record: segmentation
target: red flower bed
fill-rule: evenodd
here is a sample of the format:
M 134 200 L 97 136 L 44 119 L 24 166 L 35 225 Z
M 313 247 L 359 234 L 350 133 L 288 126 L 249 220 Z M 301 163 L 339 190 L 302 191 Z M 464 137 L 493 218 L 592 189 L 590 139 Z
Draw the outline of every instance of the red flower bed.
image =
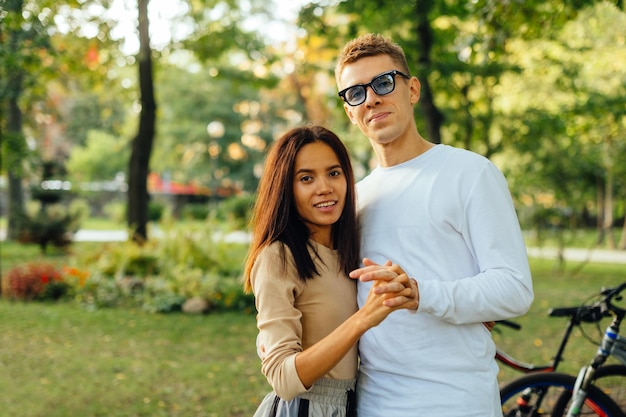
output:
M 7 272 L 2 279 L 2 292 L 4 296 L 10 299 L 25 300 L 33 300 L 46 298 L 47 290 L 50 286 L 57 287 L 63 285 L 63 278 L 61 273 L 56 266 L 46 263 L 30 263 L 17 266 Z

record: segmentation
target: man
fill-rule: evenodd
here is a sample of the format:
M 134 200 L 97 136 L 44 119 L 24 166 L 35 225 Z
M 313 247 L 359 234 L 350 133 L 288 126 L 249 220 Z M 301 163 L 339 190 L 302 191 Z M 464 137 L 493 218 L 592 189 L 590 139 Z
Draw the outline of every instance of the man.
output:
M 363 336 L 359 344 L 361 362 L 357 387 L 358 416 L 397 417 L 417 416 L 436 417 L 501 416 L 495 349 L 489 330 L 483 323 L 525 314 L 533 300 L 532 283 L 524 242 L 505 178 L 488 159 L 466 150 L 430 143 L 418 133 L 412 109 L 420 97 L 420 82 L 410 75 L 405 55 L 399 46 L 383 36 L 368 34 L 349 42 L 338 59 L 335 76 L 347 116 L 369 140 L 378 160 L 378 166 L 357 185 L 362 237 L 361 254 L 366 257 L 365 266 L 350 275 L 358 279 L 358 306 L 364 304 L 372 279 L 381 277 L 391 268 L 398 272 L 402 269 L 417 281 L 419 305 L 416 312 L 398 311 Z M 395 262 L 393 267 L 382 265 L 388 260 Z

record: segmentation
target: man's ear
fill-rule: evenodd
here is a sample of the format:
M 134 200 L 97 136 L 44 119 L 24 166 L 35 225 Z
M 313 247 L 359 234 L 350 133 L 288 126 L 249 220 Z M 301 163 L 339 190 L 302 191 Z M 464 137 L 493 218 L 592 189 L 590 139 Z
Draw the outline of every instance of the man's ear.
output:
M 421 85 L 417 77 L 414 76 L 409 80 L 410 84 L 410 96 L 411 104 L 415 104 L 420 100 Z
M 348 104 L 344 102 L 343 106 L 346 113 L 353 125 L 356 125 L 356 121 L 353 116 L 352 111 L 352 107 L 348 105 Z

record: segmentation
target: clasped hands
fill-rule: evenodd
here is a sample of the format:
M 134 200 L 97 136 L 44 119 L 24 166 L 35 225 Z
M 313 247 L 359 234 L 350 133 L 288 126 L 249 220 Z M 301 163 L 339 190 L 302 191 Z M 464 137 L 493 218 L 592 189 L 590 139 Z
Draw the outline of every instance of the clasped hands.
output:
M 414 278 L 409 278 L 399 265 L 387 261 L 384 265 L 380 265 L 368 258 L 364 258 L 364 267 L 351 271 L 350 277 L 354 279 L 358 279 L 363 282 L 373 281 L 377 281 L 371 290 L 376 294 L 388 294 L 382 304 L 393 309 L 405 309 L 416 311 L 419 305 L 419 288 L 417 282 Z M 496 323 L 495 321 L 487 321 L 482 323 L 489 331 L 492 331 Z
M 371 291 L 377 294 L 387 294 L 383 302 L 384 305 L 393 309 L 402 309 L 417 310 L 419 303 L 419 290 L 418 285 L 415 279 L 411 278 L 404 272 L 400 266 L 389 261 L 381 265 L 365 257 L 363 261 L 364 267 L 354 270 L 350 272 L 350 277 L 354 279 L 358 279 L 362 282 L 375 281 Z

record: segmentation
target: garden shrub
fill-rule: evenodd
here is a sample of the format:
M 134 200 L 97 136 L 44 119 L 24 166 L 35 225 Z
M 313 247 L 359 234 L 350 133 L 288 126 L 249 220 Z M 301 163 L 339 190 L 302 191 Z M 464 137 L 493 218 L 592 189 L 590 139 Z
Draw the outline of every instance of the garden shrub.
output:
M 83 286 L 76 289 L 75 296 L 76 300 L 85 307 L 91 310 L 106 307 L 115 307 L 123 305 L 124 298 L 124 294 L 120 285 L 111 277 L 98 273 L 92 273 Z
M 142 291 L 136 294 L 136 300 L 145 311 L 156 313 L 168 313 L 180 311 L 186 299 L 184 296 L 177 294 L 168 280 L 161 277 L 153 277 L 146 280 Z
M 81 213 L 72 211 L 72 209 L 67 209 L 58 204 L 46 207 L 46 210 L 41 209 L 32 214 L 26 212 L 20 221 L 21 227 L 18 240 L 23 243 L 35 243 L 39 244 L 42 253 L 45 253 L 48 245 L 51 244 L 57 247 L 65 247 L 71 244 L 73 235 L 79 228 Z
M 216 226 L 208 221 L 191 229 L 162 226 L 163 236 L 150 240 L 141 246 L 129 241 L 85 246 L 75 251 L 70 263 L 62 268 L 40 263 L 24 264 L 8 272 L 2 281 L 4 295 L 11 298 L 29 300 L 57 299 L 63 297 L 72 298 L 88 309 L 111 307 L 134 307 L 157 313 L 179 312 L 187 299 L 200 298 L 208 303 L 208 312 L 229 310 L 254 312 L 254 300 L 252 296 L 243 293 L 241 278 L 242 268 L 247 251 L 247 244 L 225 242 L 214 231 Z
M 6 297 L 10 299 L 26 301 L 35 300 L 57 300 L 67 294 L 69 286 L 63 279 L 61 271 L 54 265 L 47 263 L 30 263 L 17 266 L 8 271 L 2 279 L 2 294 Z
M 214 310 L 223 311 L 239 311 L 250 314 L 256 312 L 255 307 L 254 296 L 250 294 L 245 294 L 242 290 L 242 282 L 238 279 L 228 279 L 220 282 L 220 285 L 214 297 L 212 306 Z
M 142 246 L 129 242 L 100 246 L 90 253 L 83 253 L 77 259 L 77 264 L 89 269 L 90 276 L 76 294 L 81 303 L 92 308 L 126 305 L 132 305 L 148 311 L 161 313 L 179 311 L 186 300 L 199 296 L 208 302 L 210 311 L 221 310 L 237 310 L 254 311 L 253 298 L 242 291 L 241 272 L 248 245 L 221 242 L 215 240 L 214 226 L 208 223 L 189 230 L 180 230 L 164 227 L 162 238 L 150 240 Z
M 153 201 L 148 202 L 148 221 L 156 222 L 161 219 L 166 208 L 165 204 L 161 202 Z
M 226 222 L 231 225 L 237 230 L 244 230 L 247 226 L 249 216 L 255 200 L 255 194 L 245 194 L 239 196 L 231 197 L 225 200 L 218 205 L 217 215 L 217 219 L 223 222 Z
M 77 262 L 106 276 L 118 279 L 125 276 L 134 276 L 143 277 L 159 273 L 159 261 L 154 250 L 158 242 L 150 241 L 143 246 L 139 246 L 132 242 L 128 241 L 114 244 L 105 244 L 91 253 L 83 253 Z
M 208 218 L 210 213 L 210 208 L 208 204 L 204 203 L 189 203 L 185 204 L 181 210 L 181 218 L 185 219 L 196 220 L 204 220 Z
M 63 279 L 70 287 L 79 288 L 84 286 L 86 282 L 89 277 L 89 272 L 85 270 L 78 268 L 74 266 L 69 266 L 67 265 L 62 268 Z
M 113 201 L 103 205 L 103 209 L 102 210 L 105 217 L 110 220 L 117 224 L 124 224 L 126 219 L 126 203 L 121 201 Z
M 90 216 L 90 209 L 89 204 L 86 199 L 78 198 L 73 198 L 69 204 L 69 212 L 73 214 L 77 220 L 78 223 L 81 224 Z

